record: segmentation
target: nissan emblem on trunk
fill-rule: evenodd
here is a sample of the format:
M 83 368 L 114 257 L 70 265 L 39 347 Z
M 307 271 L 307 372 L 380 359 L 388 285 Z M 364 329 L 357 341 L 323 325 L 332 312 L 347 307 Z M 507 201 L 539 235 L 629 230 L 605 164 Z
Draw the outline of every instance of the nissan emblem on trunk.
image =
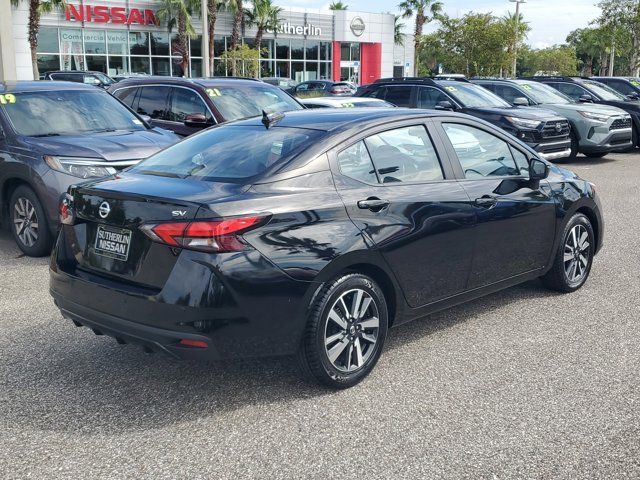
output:
M 365 24 L 362 18 L 360 17 L 354 17 L 351 22 L 350 24 L 350 28 L 352 32 L 355 36 L 360 36 L 364 33 L 365 29 Z
M 108 216 L 110 212 L 110 208 L 109 204 L 105 201 L 100 204 L 98 211 L 100 217 L 104 219 Z

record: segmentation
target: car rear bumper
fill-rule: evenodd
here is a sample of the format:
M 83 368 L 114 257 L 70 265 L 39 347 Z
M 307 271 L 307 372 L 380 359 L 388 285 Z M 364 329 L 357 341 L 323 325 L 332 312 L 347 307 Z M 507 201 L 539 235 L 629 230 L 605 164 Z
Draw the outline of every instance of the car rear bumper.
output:
M 218 256 L 189 251 L 182 251 L 164 287 L 160 290 L 129 284 L 102 274 L 70 266 L 72 260 L 65 258 L 59 260 L 57 247 L 51 258 L 50 275 L 50 293 L 63 316 L 72 320 L 78 325 L 90 327 L 96 333 L 114 337 L 121 343 L 139 344 L 149 350 L 160 351 L 177 358 L 209 359 L 214 360 L 222 359 L 285 355 L 293 353 L 297 350 L 306 321 L 306 306 L 315 288 L 315 283 L 294 280 L 254 251 L 246 252 L 247 262 L 240 262 L 240 258 L 230 255 L 224 261 Z M 194 340 L 206 342 L 206 348 L 182 346 L 180 340 Z M 232 274 L 225 271 L 225 261 L 234 269 Z

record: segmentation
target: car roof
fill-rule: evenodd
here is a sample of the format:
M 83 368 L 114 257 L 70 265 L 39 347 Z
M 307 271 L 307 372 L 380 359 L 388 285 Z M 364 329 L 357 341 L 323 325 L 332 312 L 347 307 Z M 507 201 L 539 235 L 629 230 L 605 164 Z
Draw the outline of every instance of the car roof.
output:
M 45 75 L 50 74 L 64 73 L 65 74 L 94 74 L 99 73 L 105 75 L 107 75 L 100 71 L 80 70 L 55 70 L 53 71 L 49 71 L 45 72 Z
M 7 81 L 3 82 L 0 82 L 0 92 L 22 92 L 41 91 L 64 90 L 76 90 L 99 91 L 105 91 L 97 88 L 95 86 L 81 83 L 61 81 Z
M 398 121 L 416 118 L 424 118 L 448 116 L 456 117 L 461 115 L 443 111 L 389 107 L 389 108 L 310 109 L 286 112 L 275 125 L 279 127 L 304 128 L 329 132 L 348 128 L 355 125 L 360 130 L 372 126 L 392 121 Z M 255 117 L 248 119 L 229 123 L 225 125 L 250 126 L 263 126 L 262 117 Z
M 228 77 L 191 78 L 160 76 L 138 76 L 136 77 L 129 77 L 122 80 L 117 84 L 118 88 L 127 85 L 157 84 L 176 85 L 190 85 L 204 87 L 229 84 L 230 85 L 254 85 L 257 83 L 264 85 L 269 85 L 257 79 L 248 78 Z
M 383 100 L 375 98 L 364 97 L 346 96 L 341 96 L 337 97 L 314 97 L 299 99 L 300 103 L 314 103 L 331 105 L 347 103 L 352 102 L 372 102 L 377 103 L 386 104 L 387 102 Z

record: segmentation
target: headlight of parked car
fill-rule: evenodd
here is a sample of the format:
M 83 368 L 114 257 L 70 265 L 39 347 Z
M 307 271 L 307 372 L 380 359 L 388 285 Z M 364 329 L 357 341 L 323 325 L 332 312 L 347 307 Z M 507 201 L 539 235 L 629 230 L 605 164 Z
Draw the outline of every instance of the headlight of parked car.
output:
M 506 117 L 507 120 L 513 125 L 518 128 L 531 129 L 536 129 L 540 126 L 542 122 L 537 120 L 533 120 L 520 118 L 516 117 Z
M 60 157 L 45 155 L 44 159 L 49 167 L 60 172 L 84 179 L 91 178 L 97 178 L 109 176 L 115 174 L 117 170 L 113 167 L 104 165 L 104 160 L 99 159 L 72 157 Z
M 611 118 L 610 115 L 603 114 L 586 111 L 578 111 L 579 114 L 588 119 L 596 121 L 603 123 L 605 123 Z

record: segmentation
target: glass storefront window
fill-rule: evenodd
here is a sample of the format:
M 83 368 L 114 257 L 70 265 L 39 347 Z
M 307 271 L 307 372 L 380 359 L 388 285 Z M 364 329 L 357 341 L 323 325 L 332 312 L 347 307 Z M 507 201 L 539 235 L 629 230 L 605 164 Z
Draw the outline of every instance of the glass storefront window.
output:
M 106 49 L 106 45 L 105 30 L 93 30 L 83 29 L 84 48 L 86 54 L 99 54 L 103 55 L 107 53 Z
M 319 79 L 318 63 L 316 62 L 311 62 L 307 61 L 305 64 L 305 80 L 314 80 Z
M 130 57 L 131 69 L 131 73 L 144 73 L 149 74 L 151 73 L 150 66 L 150 62 L 148 57 Z
M 106 31 L 107 47 L 109 54 L 123 55 L 127 55 L 128 51 L 127 42 L 127 32 L 110 31 Z M 131 35 L 135 35 L 133 32 Z
M 79 29 L 61 29 L 60 31 L 61 63 L 61 70 L 86 70 L 84 60 L 84 56 L 82 42 L 82 31 Z
M 274 44 L 274 40 L 268 40 L 264 39 L 262 40 L 261 49 L 262 49 L 261 56 L 263 58 L 268 58 L 272 59 L 275 58 Z
M 275 62 L 271 60 L 263 61 L 265 60 L 261 61 L 261 76 L 264 77 L 271 77 L 276 76 L 275 73 Z
M 100 71 L 107 74 L 107 56 L 87 55 L 86 60 L 87 70 L 94 71 Z
M 149 49 L 148 32 L 130 32 L 129 35 L 130 55 L 149 55 Z
M 343 61 L 349 61 L 351 60 L 350 55 L 350 44 L 346 42 L 342 42 L 344 43 L 341 43 L 341 53 L 340 60 Z
M 226 68 L 225 61 L 216 59 L 215 61 L 214 59 L 214 76 L 225 76 L 226 74 Z
M 350 46 L 350 60 L 353 61 L 359 61 L 360 59 L 360 44 L 358 43 L 351 43 Z
M 255 48 L 256 46 L 255 42 L 255 38 L 244 38 L 243 41 L 244 44 L 251 48 Z
M 59 53 L 58 29 L 54 27 L 40 27 L 37 38 L 38 42 L 37 51 L 38 53 L 42 52 L 49 53 Z
M 303 60 L 304 58 L 304 41 L 302 40 L 292 40 L 291 43 L 291 59 L 296 60 Z
M 331 54 L 332 52 L 332 44 L 329 42 L 320 42 L 320 60 L 331 60 L 332 56 Z
M 190 55 L 194 57 L 202 57 L 202 35 L 198 35 L 190 39 Z
M 182 58 L 180 57 L 174 57 L 171 59 L 172 69 L 172 76 L 179 77 L 183 77 L 184 75 L 184 70 L 182 66 Z
M 276 40 L 276 58 L 285 60 L 291 58 L 289 57 L 290 49 L 289 40 Z
M 320 78 L 323 79 L 332 79 L 332 64 L 328 62 L 321 62 L 320 65 Z
M 318 58 L 318 54 L 319 46 L 320 42 L 311 41 L 307 41 L 306 44 L 306 60 L 317 60 Z
M 60 69 L 60 55 L 47 55 L 37 54 L 37 63 L 39 72 L 41 77 L 48 71 L 54 71 Z
M 127 57 L 123 56 L 109 56 L 108 61 L 109 59 L 109 70 L 108 75 L 112 76 L 129 72 Z
M 215 36 L 214 45 L 214 56 L 216 57 L 220 57 L 224 52 L 226 47 L 225 46 L 225 37 L 221 36 Z
M 150 35 L 150 39 L 151 55 L 156 55 L 169 56 L 169 34 L 167 33 L 152 32 Z
M 278 61 L 276 64 L 276 69 L 275 76 L 282 77 L 291 78 L 290 71 L 290 66 L 288 61 Z
M 292 62 L 291 65 L 291 73 L 292 73 L 290 77 L 291 78 L 298 82 L 302 82 L 306 80 L 306 78 L 304 78 L 304 62 Z
M 151 61 L 152 65 L 152 74 L 155 75 L 170 76 L 170 62 L 169 58 L 157 58 L 153 57 Z
M 193 76 L 194 78 L 203 76 L 202 72 L 203 64 L 202 59 L 198 59 L 192 58 L 191 61 L 191 68 L 190 73 L 192 78 Z

